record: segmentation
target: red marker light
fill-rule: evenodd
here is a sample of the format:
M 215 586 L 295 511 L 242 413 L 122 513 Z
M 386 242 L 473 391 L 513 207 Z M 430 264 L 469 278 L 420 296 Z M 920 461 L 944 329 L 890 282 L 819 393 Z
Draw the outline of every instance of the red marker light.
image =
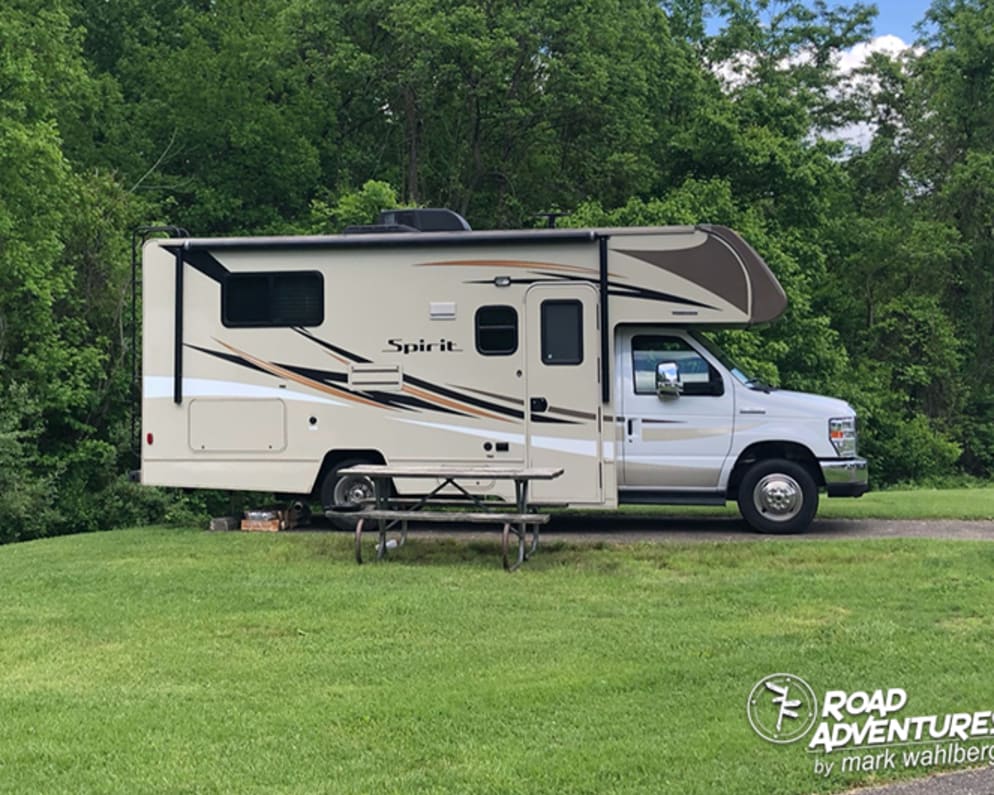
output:
M 152 445 L 154 441 L 154 437 L 152 432 L 148 432 L 146 436 L 146 440 L 148 445 Z

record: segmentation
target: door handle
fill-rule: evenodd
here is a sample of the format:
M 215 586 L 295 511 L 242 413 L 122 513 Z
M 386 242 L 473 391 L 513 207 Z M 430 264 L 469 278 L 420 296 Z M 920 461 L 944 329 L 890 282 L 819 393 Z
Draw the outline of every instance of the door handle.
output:
M 530 400 L 530 408 L 532 412 L 545 412 L 548 408 L 548 401 L 543 397 L 532 397 Z
M 633 433 L 633 419 L 629 418 L 627 421 L 627 435 L 632 437 Z

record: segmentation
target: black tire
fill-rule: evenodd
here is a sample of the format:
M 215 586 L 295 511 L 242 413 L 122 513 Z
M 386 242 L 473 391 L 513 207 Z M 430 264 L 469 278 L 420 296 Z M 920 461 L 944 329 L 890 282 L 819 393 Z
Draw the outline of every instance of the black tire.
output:
M 320 488 L 320 497 L 322 506 L 331 523 L 340 529 L 351 530 L 355 528 L 358 513 L 363 506 L 358 500 L 372 499 L 374 495 L 372 480 L 365 478 L 339 475 L 341 470 L 354 466 L 374 463 L 367 460 L 355 458 L 343 461 L 327 472 L 322 480 Z
M 372 499 L 374 495 L 372 479 L 354 476 L 343 476 L 339 474 L 342 470 L 355 466 L 372 463 L 362 459 L 348 459 L 338 464 L 326 473 L 322 481 L 320 489 L 321 504 L 325 510 L 357 510 L 360 506 L 362 500 Z
M 808 528 L 817 511 L 819 496 L 817 484 L 808 469 L 797 462 L 780 459 L 769 459 L 754 463 L 746 472 L 739 486 L 738 495 L 738 504 L 741 515 L 751 528 L 760 533 L 781 534 L 801 533 Z

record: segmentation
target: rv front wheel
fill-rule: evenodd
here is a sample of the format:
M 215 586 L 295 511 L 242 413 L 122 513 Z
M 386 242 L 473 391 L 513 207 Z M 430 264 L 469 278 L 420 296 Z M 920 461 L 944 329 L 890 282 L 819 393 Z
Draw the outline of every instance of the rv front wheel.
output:
M 765 533 L 784 534 L 804 532 L 814 517 L 818 504 L 818 488 L 812 475 L 803 465 L 789 460 L 773 459 L 756 462 L 745 474 L 739 486 L 738 505 L 743 518 L 756 531 Z

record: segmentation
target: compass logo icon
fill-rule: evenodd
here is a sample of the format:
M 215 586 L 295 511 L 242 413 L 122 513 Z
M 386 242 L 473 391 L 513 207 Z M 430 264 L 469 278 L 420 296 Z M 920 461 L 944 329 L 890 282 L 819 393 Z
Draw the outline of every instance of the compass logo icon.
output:
M 785 744 L 794 742 L 804 736 L 812 728 L 817 716 L 817 702 L 813 689 L 801 678 L 789 673 L 776 673 L 763 678 L 751 689 L 747 703 L 747 713 L 750 724 L 757 734 L 772 743 Z

